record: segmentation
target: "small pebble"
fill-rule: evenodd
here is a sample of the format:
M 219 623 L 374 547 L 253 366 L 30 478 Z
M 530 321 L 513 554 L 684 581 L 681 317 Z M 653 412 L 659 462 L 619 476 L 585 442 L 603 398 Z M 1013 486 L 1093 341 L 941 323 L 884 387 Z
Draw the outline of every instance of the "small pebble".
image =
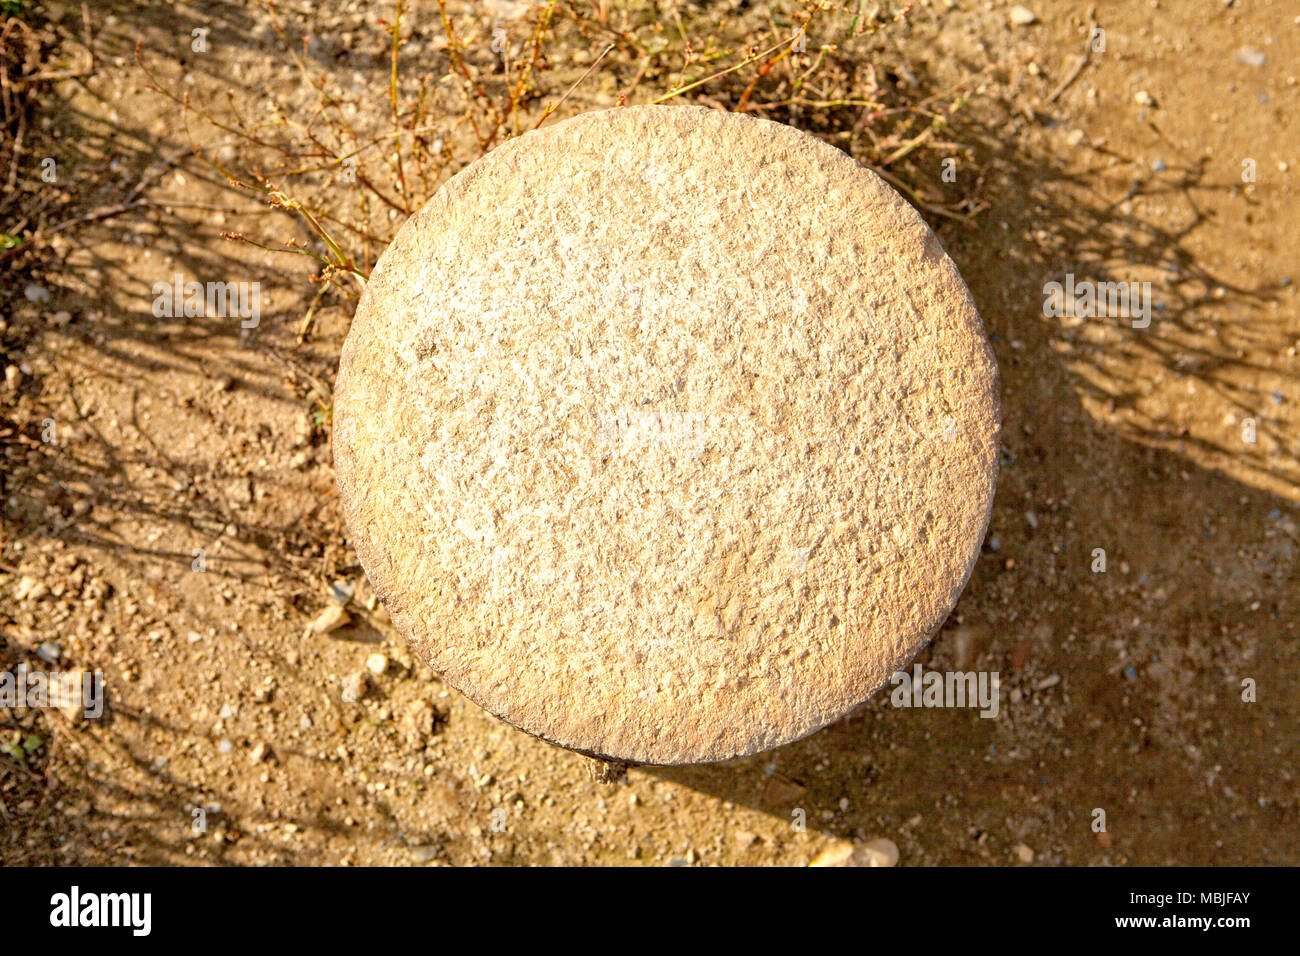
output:
M 342 687 L 342 697 L 345 702 L 356 702 L 364 696 L 368 685 L 367 675 L 363 672 L 358 672 L 344 679 Z
M 345 626 L 349 621 L 349 614 L 342 605 L 332 604 L 322 611 L 307 627 L 305 636 L 326 634 Z
M 366 661 L 366 669 L 376 676 L 380 676 L 384 674 L 388 666 L 388 660 L 385 655 L 377 653 L 369 656 Z
M 58 661 L 61 653 L 60 645 L 56 642 L 43 642 L 37 649 L 36 653 L 39 658 L 47 663 L 54 663 Z
M 808 866 L 817 867 L 893 867 L 899 860 L 899 851 L 897 845 L 890 840 L 883 838 L 862 842 L 843 840 L 838 841 L 812 861 Z
M 440 850 L 434 846 L 418 846 L 412 848 L 410 854 L 413 862 L 421 864 L 426 864 L 438 858 Z
M 48 290 L 34 283 L 30 283 L 25 286 L 24 295 L 28 301 L 39 304 L 49 303 L 51 296 Z
M 1022 862 L 1027 864 L 1033 862 L 1035 855 L 1033 849 L 1022 843 L 1015 846 L 1015 852 L 1018 859 Z
M 1267 58 L 1266 54 L 1251 46 L 1247 46 L 1241 48 L 1235 55 L 1234 59 L 1241 64 L 1253 67 L 1261 67 L 1266 63 Z
M 1025 26 L 1033 24 L 1037 21 L 1037 16 L 1029 9 L 1021 5 L 1014 5 L 1009 12 L 1009 17 L 1012 23 L 1019 26 Z
M 950 638 L 956 658 L 956 662 L 959 668 L 964 668 L 978 659 L 987 648 L 991 639 L 991 631 L 987 625 L 978 623 L 965 623 L 952 630 Z
M 1139 90 L 1134 96 L 1134 101 L 1139 105 L 1147 107 L 1155 107 L 1155 100 L 1147 90 Z

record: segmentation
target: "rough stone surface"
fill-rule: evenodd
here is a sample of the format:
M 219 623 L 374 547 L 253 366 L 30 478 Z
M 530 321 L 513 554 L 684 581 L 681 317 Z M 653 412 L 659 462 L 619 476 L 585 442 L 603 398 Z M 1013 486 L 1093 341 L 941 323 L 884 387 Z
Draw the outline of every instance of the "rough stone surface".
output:
M 887 838 L 878 838 L 863 842 L 844 840 L 838 841 L 822 853 L 808 865 L 811 867 L 892 867 L 897 864 L 900 854 L 897 845 Z
M 787 744 L 846 714 L 910 660 L 951 611 L 972 570 L 989 518 L 995 481 L 999 419 L 996 368 L 975 307 L 955 267 L 917 213 L 879 178 L 833 147 L 787 126 L 704 108 L 658 106 L 592 112 L 508 142 L 452 179 L 401 230 L 372 273 L 342 353 L 334 406 L 335 461 L 345 514 L 359 558 L 397 628 L 449 683 L 510 724 L 574 751 L 641 763 L 677 764 L 722 759 Z

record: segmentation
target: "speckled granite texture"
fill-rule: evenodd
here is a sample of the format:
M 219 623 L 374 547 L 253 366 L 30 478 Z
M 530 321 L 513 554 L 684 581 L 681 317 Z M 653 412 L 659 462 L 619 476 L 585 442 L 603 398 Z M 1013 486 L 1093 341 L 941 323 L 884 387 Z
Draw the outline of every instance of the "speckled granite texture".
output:
M 588 113 L 506 143 L 453 178 L 405 224 L 372 273 L 342 353 L 334 406 L 334 452 L 344 511 L 358 555 L 397 627 L 449 683 L 505 721 L 559 745 L 599 756 L 659 765 L 711 761 L 773 748 L 808 734 L 847 713 L 906 665 L 952 610 L 975 562 L 989 519 L 996 475 L 999 420 L 996 366 L 969 292 L 935 236 L 900 195 L 841 151 L 783 124 L 690 106 L 643 106 Z

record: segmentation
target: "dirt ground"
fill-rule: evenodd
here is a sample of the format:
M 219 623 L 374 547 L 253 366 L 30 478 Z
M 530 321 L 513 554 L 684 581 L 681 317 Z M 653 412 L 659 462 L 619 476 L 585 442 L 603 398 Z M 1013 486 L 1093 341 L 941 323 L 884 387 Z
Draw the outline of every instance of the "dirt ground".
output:
M 1126 0 L 1095 5 L 1106 43 L 1059 94 L 1088 41 L 1089 4 L 1032 0 L 1035 23 L 1019 25 L 1004 2 L 916 2 L 905 23 L 859 50 L 893 58 L 895 81 L 927 91 L 979 75 L 979 91 L 948 133 L 969 148 L 947 184 L 936 160 L 929 191 L 948 189 L 980 208 L 967 220 L 925 213 L 967 281 L 991 336 L 1002 376 L 1004 445 L 994 516 L 980 562 L 952 618 L 918 660 L 927 668 L 998 670 L 1003 708 L 995 720 L 968 710 L 895 709 L 882 693 L 851 716 L 795 745 L 722 765 L 635 769 L 614 785 L 592 781 L 585 760 L 501 725 L 412 659 L 358 586 L 349 625 L 324 635 L 304 632 L 331 600 L 330 585 L 361 576 L 341 522 L 330 459 L 328 401 L 351 310 L 330 299 L 299 338 L 315 292 L 298 258 L 222 239 L 221 232 L 300 235 L 292 219 L 233 187 L 185 152 L 194 134 L 173 101 L 151 89 L 134 50 L 176 89 L 293 95 L 297 80 L 255 0 L 217 4 L 94 2 L 94 72 L 58 82 L 30 134 L 22 176 L 39 178 L 41 156 L 59 166 L 40 253 L 8 265 L 0 295 L 3 365 L 17 367 L 0 388 L 0 440 L 4 440 L 0 670 L 80 667 L 105 673 L 108 707 L 97 721 L 23 709 L 0 711 L 0 862 L 7 864 L 517 864 L 804 865 L 839 840 L 892 839 L 904 865 L 1298 864 L 1300 823 L 1300 312 L 1296 290 L 1300 236 L 1300 7 L 1282 0 Z M 294 29 L 317 38 L 321 66 L 384 88 L 384 37 L 371 4 L 284 5 Z M 232 319 L 154 317 L 152 286 L 179 272 L 192 279 L 261 281 L 263 318 L 254 330 Z M 1152 282 L 1152 323 L 1043 316 L 1044 284 L 1065 277 Z M 69 67 L 85 61 L 79 7 L 49 4 Z M 414 55 L 438 64 L 433 1 L 413 4 Z M 594 78 L 560 113 L 614 105 L 615 90 Z M 515 5 L 495 1 L 463 16 L 482 36 Z M 855 141 L 831 119 L 807 115 L 804 128 L 842 147 Z M 742 24 L 751 4 L 721 2 L 706 12 Z M 575 67 L 591 63 L 596 46 L 570 49 Z M 207 52 L 191 51 L 193 29 L 209 29 Z

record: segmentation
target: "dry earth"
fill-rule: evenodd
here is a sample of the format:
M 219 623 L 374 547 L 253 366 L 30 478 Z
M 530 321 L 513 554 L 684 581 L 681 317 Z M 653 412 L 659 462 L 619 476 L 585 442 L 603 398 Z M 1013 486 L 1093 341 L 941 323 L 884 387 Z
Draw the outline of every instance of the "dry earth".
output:
M 593 783 L 582 759 L 500 725 L 410 659 L 360 585 L 347 627 L 305 636 L 336 583 L 360 574 L 340 520 L 325 411 L 349 310 L 321 308 L 304 343 L 297 336 L 314 292 L 298 260 L 221 239 L 222 230 L 302 232 L 191 160 L 180 110 L 150 90 L 133 57 L 137 42 L 177 85 L 256 96 L 297 82 L 252 0 L 215 4 L 95 3 L 95 75 L 61 81 L 28 150 L 57 158 L 62 219 L 103 213 L 141 182 L 146 204 L 73 223 L 55 234 L 45 257 L 1 289 L 4 364 L 18 367 L 2 387 L 4 552 L 0 556 L 0 669 L 53 667 L 37 654 L 105 673 L 109 706 L 98 721 L 17 710 L 0 717 L 0 860 L 7 864 L 805 864 L 839 839 L 890 838 L 906 864 L 1297 864 L 1300 694 L 1300 392 L 1297 294 L 1300 18 L 1294 3 L 1131 1 L 1098 5 L 1106 45 L 1053 101 L 1086 44 L 1088 6 L 1071 1 L 1030 3 L 1038 22 L 1013 26 L 1006 3 L 921 2 L 885 45 L 901 83 L 931 90 L 984 70 L 983 88 L 950 133 L 971 147 L 950 185 L 984 206 L 970 223 L 927 215 L 970 286 L 998 354 L 1004 401 L 1002 469 L 989 540 L 955 616 L 919 659 L 926 667 L 1000 671 L 1002 711 L 895 709 L 884 696 L 802 743 L 723 765 L 633 770 L 620 784 Z M 290 5 L 285 16 L 326 45 L 320 61 L 384 85 L 384 39 L 370 4 Z M 1152 323 L 1043 317 L 1044 285 L 1065 277 L 1152 282 Z M 152 287 L 178 273 L 201 280 L 262 282 L 262 320 L 154 317 Z M 80 63 L 79 13 L 63 11 L 64 60 Z M 614 105 L 596 81 L 565 110 Z M 210 29 L 208 53 L 190 52 L 193 28 Z M 716 3 L 717 16 L 742 19 L 748 4 Z M 806 127 L 843 147 L 843 129 Z M 1256 681 L 1257 701 L 1242 701 L 1244 678 Z M 365 671 L 374 653 L 387 659 L 382 675 Z M 1106 810 L 1107 832 L 1092 830 L 1095 808 Z M 433 3 L 418 3 L 413 19 L 437 16 Z

